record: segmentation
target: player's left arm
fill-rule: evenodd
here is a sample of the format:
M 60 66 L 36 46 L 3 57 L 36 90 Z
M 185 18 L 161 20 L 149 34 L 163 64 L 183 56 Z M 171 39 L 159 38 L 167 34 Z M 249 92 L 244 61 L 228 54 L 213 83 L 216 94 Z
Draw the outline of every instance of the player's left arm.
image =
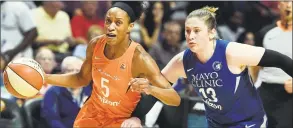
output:
M 139 77 L 130 81 L 130 84 L 133 90 L 134 87 L 136 89 L 133 91 L 138 91 L 142 92 L 143 91 L 147 93 L 148 94 L 152 95 L 167 105 L 175 106 L 179 106 L 181 100 L 179 95 L 178 94 L 172 87 L 168 81 L 161 73 L 156 63 L 148 53 L 140 46 L 139 45 L 136 49 L 134 57 L 134 65 L 131 67 L 135 68 L 132 70 L 136 73 L 132 76 Z M 149 85 L 148 81 L 150 81 L 151 85 Z
M 264 47 L 259 47 L 243 44 L 235 42 L 232 42 L 228 44 L 226 51 L 226 55 L 228 60 L 229 60 L 230 64 L 242 66 L 252 66 L 271 67 L 275 67 L 280 68 L 285 72 L 292 77 L 293 75 L 292 59 L 291 58 L 276 51 L 271 50 L 263 48 Z

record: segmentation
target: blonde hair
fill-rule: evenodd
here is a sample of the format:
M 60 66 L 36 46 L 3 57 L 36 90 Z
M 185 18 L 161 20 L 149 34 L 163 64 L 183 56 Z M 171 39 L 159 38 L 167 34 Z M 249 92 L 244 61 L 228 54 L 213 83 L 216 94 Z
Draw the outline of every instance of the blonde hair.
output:
M 216 20 L 216 14 L 215 12 L 219 9 L 215 7 L 205 6 L 205 7 L 192 11 L 187 17 L 187 19 L 191 18 L 196 17 L 202 20 L 203 20 L 210 30 L 214 28 L 216 28 L 217 23 Z

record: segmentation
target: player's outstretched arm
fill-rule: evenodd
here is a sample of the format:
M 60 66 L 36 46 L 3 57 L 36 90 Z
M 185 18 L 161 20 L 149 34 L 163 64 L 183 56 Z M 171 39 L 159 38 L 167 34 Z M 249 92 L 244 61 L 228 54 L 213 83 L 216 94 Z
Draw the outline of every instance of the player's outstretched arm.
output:
M 227 59 L 229 64 L 243 66 L 254 66 L 269 67 L 273 67 L 280 68 L 285 72 L 292 77 L 293 73 L 292 60 L 291 58 L 278 52 L 260 47 L 251 46 L 251 45 L 242 44 L 234 42 L 230 42 L 227 47 L 226 52 Z
M 45 77 L 45 81 L 49 84 L 65 87 L 80 87 L 88 85 L 92 79 L 91 73 L 92 63 L 92 56 L 94 49 L 96 43 L 99 38 L 100 37 L 97 37 L 90 41 L 90 42 L 87 47 L 86 54 L 86 58 L 79 72 L 77 73 L 59 74 L 46 74 Z
M 135 52 L 134 57 L 134 65 L 132 66 L 133 76 L 140 77 L 142 78 L 140 79 L 134 79 L 130 81 L 130 84 L 132 88 L 136 91 L 145 92 L 152 95 L 160 100 L 164 103 L 171 106 L 179 106 L 181 100 L 179 96 L 175 90 L 173 89 L 168 81 L 161 73 L 157 65 L 150 55 L 140 46 L 138 46 Z M 154 86 L 149 86 L 148 81 L 150 81 L 150 83 Z M 143 85 L 147 85 L 145 86 L 143 88 Z M 143 78 L 148 78 L 146 79 Z

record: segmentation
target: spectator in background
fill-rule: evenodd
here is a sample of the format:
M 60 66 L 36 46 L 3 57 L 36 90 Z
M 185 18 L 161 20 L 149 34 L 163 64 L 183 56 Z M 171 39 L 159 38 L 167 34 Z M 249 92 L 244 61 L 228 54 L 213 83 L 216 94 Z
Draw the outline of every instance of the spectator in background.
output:
M 44 1 L 41 6 L 33 10 L 34 17 L 35 21 L 37 24 L 38 36 L 36 40 L 37 45 L 40 46 L 45 46 L 47 47 L 57 54 L 58 59 L 60 54 L 61 58 L 62 58 L 62 53 L 67 53 L 70 45 L 72 46 L 75 43 L 72 37 L 72 35 L 69 17 L 67 13 L 61 10 L 64 6 L 62 2 L 60 1 Z
M 82 88 L 69 88 L 54 86 L 49 89 L 46 93 L 43 100 L 41 110 L 41 117 L 45 119 L 50 128 L 56 127 L 61 128 L 72 128 L 73 126 L 74 121 L 80 109 L 80 108 L 84 103 L 90 94 L 91 92 L 91 86 L 87 86 Z M 82 65 L 83 61 L 76 57 L 70 56 L 68 57 L 67 57 L 62 61 L 61 68 L 62 73 L 68 73 L 79 72 L 80 69 Z
M 255 45 L 255 38 L 254 33 L 250 32 L 251 31 L 247 31 L 243 33 L 238 37 L 237 42 L 243 42 L 244 44 Z
M 181 38 L 181 28 L 180 24 L 174 21 L 169 21 L 164 24 L 162 35 L 162 42 L 158 42 L 154 44 L 152 48 L 150 48 L 149 53 L 153 58 L 156 62 L 161 70 L 165 67 L 168 62 L 177 54 L 186 49 L 182 46 L 182 42 L 180 42 Z
M 37 36 L 36 24 L 35 23 L 32 17 L 31 11 L 27 5 L 23 2 L 7 2 L 1 1 L 1 58 L 1 67 L 0 71 L 2 74 L 2 71 L 7 64 L 14 58 L 21 57 L 33 58 L 33 52 L 31 46 L 31 45 Z
M 161 26 L 163 22 L 163 18 L 166 13 L 165 12 L 165 8 L 166 8 L 163 3 L 164 2 L 157 2 L 159 1 L 150 4 L 150 8 L 148 14 L 147 12 L 144 19 L 143 17 L 143 21 L 140 21 L 140 30 L 141 34 L 142 42 L 140 42 L 146 51 L 148 51 L 153 45 L 155 43 L 158 41 L 161 30 Z
M 264 67 L 260 69 L 257 80 L 256 85 L 260 86 L 258 90 L 262 99 L 263 105 L 268 117 L 268 124 L 269 128 L 292 128 L 292 114 L 287 114 L 292 112 L 292 77 L 291 77 L 279 68 Z M 279 2 L 278 6 L 280 13 L 280 20 L 276 21 L 272 27 L 268 30 L 266 26 L 264 29 L 267 30 L 265 34 L 261 45 L 265 48 L 277 51 L 292 58 L 292 4 L 291 0 L 286 2 Z
M 103 34 L 104 34 L 103 28 L 99 27 L 101 26 L 96 25 L 92 25 L 88 30 L 87 35 L 87 40 L 89 40 L 89 41 L 95 37 L 99 36 Z M 78 44 L 75 48 L 73 52 L 73 56 L 79 57 L 80 58 L 84 60 L 86 57 L 86 50 L 88 41 L 86 44 Z
M 52 73 L 54 69 L 57 65 L 55 60 L 55 56 L 53 52 L 50 49 L 46 48 L 41 48 L 37 51 L 36 55 L 35 60 L 40 64 L 43 69 L 45 73 Z M 42 87 L 39 93 L 40 95 L 44 95 L 46 92 L 46 91 L 52 86 L 45 83 Z
M 219 25 L 217 29 L 218 29 L 220 37 L 225 40 L 234 41 L 236 41 L 241 34 L 245 31 L 245 28 L 241 27 L 243 23 L 243 13 L 239 11 L 235 10 L 231 10 L 227 12 L 231 13 L 226 15 L 228 15 L 227 19 L 228 19 L 226 24 L 222 25 Z
M 87 33 L 90 27 L 90 26 L 95 25 L 102 27 L 104 26 L 104 21 L 98 18 L 98 16 L 96 12 L 98 6 L 98 2 L 96 1 L 82 1 L 81 4 L 82 13 L 83 14 L 74 16 L 71 21 L 72 33 L 75 38 L 77 43 L 81 44 L 85 44 L 89 41 L 87 37 Z

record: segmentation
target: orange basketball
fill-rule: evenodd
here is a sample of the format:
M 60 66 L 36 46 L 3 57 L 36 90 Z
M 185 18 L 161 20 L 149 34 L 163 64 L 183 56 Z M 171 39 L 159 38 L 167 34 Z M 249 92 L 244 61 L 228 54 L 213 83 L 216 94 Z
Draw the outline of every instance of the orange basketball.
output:
M 4 84 L 9 93 L 18 98 L 30 98 L 36 95 L 42 87 L 42 86 L 44 82 L 44 77 L 43 70 L 40 65 L 40 64 L 35 61 L 36 60 L 25 58 L 21 58 L 19 59 L 13 60 L 13 61 L 9 63 L 5 69 L 3 74 Z

